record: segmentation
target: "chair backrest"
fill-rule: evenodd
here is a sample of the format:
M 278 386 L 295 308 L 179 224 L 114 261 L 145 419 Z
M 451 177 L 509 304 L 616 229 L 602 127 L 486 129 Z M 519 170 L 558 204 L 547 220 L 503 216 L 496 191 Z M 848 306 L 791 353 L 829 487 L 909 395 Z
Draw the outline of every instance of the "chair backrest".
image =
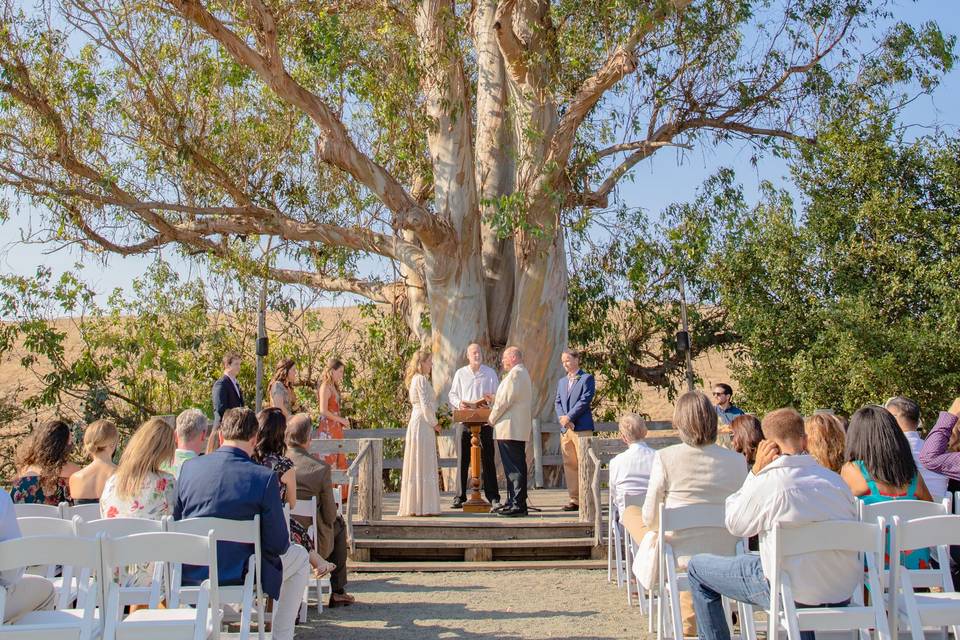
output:
M 73 506 L 65 505 L 62 506 L 62 518 L 71 520 L 77 515 L 85 521 L 89 521 L 101 519 L 100 504 L 93 503 Z
M 726 530 L 725 519 L 725 505 L 705 504 L 698 504 L 667 508 L 661 502 L 660 509 L 660 530 L 674 532 L 695 528 L 717 528 Z
M 185 563 L 216 568 L 216 556 L 212 531 L 206 536 L 161 531 L 161 532 L 142 533 L 113 538 L 106 536 L 101 537 L 102 543 L 104 570 L 147 562 L 160 562 Z M 212 576 L 217 575 L 211 571 Z
M 21 567 L 54 564 L 71 566 L 100 572 L 100 541 L 95 538 L 81 538 L 70 536 L 41 535 L 7 540 L 0 543 L 0 571 L 23 568 Z
M 646 494 L 624 494 L 624 504 L 625 508 L 631 506 L 637 506 L 642 507 L 645 500 Z
M 159 520 L 154 520 L 135 518 L 110 518 L 85 521 L 79 516 L 75 516 L 73 520 L 78 537 L 96 537 L 97 534 L 101 533 L 112 538 L 118 538 L 138 534 L 163 532 L 163 522 Z
M 343 515 L 343 496 L 339 486 L 334 486 L 332 490 L 335 503 L 339 514 Z
M 259 545 L 260 539 L 260 518 L 259 514 L 250 520 L 237 520 L 209 517 L 201 517 L 184 519 L 178 521 L 168 517 L 166 521 L 166 530 L 170 532 L 206 536 L 211 530 L 216 541 L 234 542 Z
M 901 550 L 955 545 L 960 545 L 960 515 L 939 515 L 935 516 L 905 520 L 898 517 L 893 521 L 896 531 L 897 544 Z
M 58 505 L 36 504 L 14 504 L 15 514 L 18 518 L 23 517 L 35 517 L 58 518 L 62 518 L 61 507 Z
M 317 506 L 317 500 L 316 496 L 312 496 L 309 500 L 298 499 L 290 514 L 295 516 L 308 517 L 315 519 Z
M 888 525 L 892 523 L 893 517 L 897 516 L 903 521 L 921 518 L 950 514 L 949 499 L 945 499 L 940 502 L 933 502 L 918 500 L 893 500 L 867 505 L 860 503 L 860 517 L 863 522 L 874 523 L 882 516 Z
M 787 526 L 777 523 L 773 532 L 773 541 L 776 559 L 785 557 L 822 551 L 848 551 L 864 553 L 882 554 L 884 550 L 882 531 L 878 529 L 878 525 L 885 525 L 885 521 L 881 518 L 875 523 L 851 521 L 829 521 L 813 523 L 797 526 Z
M 77 535 L 73 521 L 49 517 L 19 517 L 17 521 L 22 537 L 43 536 L 51 536 L 72 537 Z

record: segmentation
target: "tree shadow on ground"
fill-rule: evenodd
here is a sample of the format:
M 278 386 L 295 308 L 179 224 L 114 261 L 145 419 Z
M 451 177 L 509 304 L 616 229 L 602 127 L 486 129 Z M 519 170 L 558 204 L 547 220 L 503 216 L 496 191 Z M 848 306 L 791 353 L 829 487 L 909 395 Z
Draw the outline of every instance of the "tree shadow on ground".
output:
M 348 590 L 352 593 L 367 593 L 383 591 L 418 593 L 437 592 L 456 592 L 487 591 L 494 587 L 481 585 L 443 585 L 434 586 L 411 584 L 396 576 L 382 578 L 368 579 L 350 583 Z

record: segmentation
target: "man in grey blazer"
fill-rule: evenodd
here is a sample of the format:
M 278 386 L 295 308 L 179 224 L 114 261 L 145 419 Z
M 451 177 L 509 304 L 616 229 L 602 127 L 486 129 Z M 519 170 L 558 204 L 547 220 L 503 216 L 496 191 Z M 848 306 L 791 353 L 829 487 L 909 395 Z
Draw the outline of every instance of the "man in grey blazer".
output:
M 329 603 L 330 607 L 345 606 L 354 603 L 354 597 L 346 593 L 347 573 L 347 545 L 345 524 L 337 509 L 333 494 L 332 476 L 330 466 L 311 454 L 308 450 L 312 426 L 309 414 L 301 413 L 291 417 L 287 424 L 285 438 L 287 445 L 287 455 L 294 464 L 296 475 L 298 500 L 308 500 L 317 496 L 317 553 L 337 566 L 331 575 L 332 592 Z M 295 516 L 306 528 L 311 524 L 307 518 Z
M 516 346 L 510 346 L 502 353 L 502 362 L 505 375 L 498 388 L 495 396 L 487 398 L 492 404 L 489 422 L 493 426 L 507 483 L 508 500 L 499 511 L 501 516 L 516 517 L 527 515 L 527 475 L 526 444 L 530 439 L 532 431 L 532 384 L 529 374 L 522 362 L 522 352 Z

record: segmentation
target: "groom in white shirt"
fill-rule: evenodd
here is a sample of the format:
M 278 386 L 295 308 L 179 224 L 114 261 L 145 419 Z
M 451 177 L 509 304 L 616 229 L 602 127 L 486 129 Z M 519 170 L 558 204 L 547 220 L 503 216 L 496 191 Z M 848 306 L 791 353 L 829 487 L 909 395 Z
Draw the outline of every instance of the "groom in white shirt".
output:
M 467 349 L 468 365 L 457 370 L 453 379 L 448 397 L 450 407 L 454 409 L 465 409 L 474 406 L 486 396 L 495 394 L 499 383 L 496 371 L 483 363 L 483 353 L 479 344 L 473 343 Z M 485 496 L 494 509 L 499 507 L 500 495 L 498 490 L 493 439 L 493 427 L 488 424 L 482 426 L 480 432 L 481 460 L 482 467 L 481 480 Z M 462 507 L 467 498 L 472 436 L 470 430 L 461 423 L 456 423 L 459 436 L 455 436 L 455 442 L 459 442 L 458 470 L 459 492 L 453 501 L 452 508 L 457 509 Z

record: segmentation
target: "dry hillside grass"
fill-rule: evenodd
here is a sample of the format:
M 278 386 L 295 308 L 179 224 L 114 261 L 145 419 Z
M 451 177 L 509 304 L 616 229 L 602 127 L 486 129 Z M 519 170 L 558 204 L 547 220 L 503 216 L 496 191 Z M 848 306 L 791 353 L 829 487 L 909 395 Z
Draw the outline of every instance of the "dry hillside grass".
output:
M 309 343 L 313 352 L 322 353 L 329 351 L 335 344 L 339 352 L 349 358 L 352 348 L 359 338 L 359 333 L 366 323 L 356 307 L 330 307 L 313 310 L 321 321 L 324 329 L 318 332 L 310 332 L 301 325 L 286 330 L 300 331 L 303 339 Z M 36 390 L 38 386 L 34 372 L 24 370 L 19 363 L 21 352 L 15 351 L 0 361 L 0 398 L 21 396 Z M 697 359 L 694 364 L 695 370 L 707 388 L 717 382 L 731 382 L 728 355 L 717 352 L 710 352 Z M 634 407 L 654 420 L 668 420 L 672 418 L 673 407 L 666 393 L 654 388 L 642 387 L 639 391 L 640 396 L 638 406 Z M 67 334 L 67 350 L 75 352 L 79 349 L 79 333 L 74 318 L 64 318 L 56 321 L 57 326 Z M 305 364 L 307 376 L 313 377 L 324 364 L 320 361 Z M 268 318 L 268 331 L 280 330 L 280 318 L 275 316 Z

